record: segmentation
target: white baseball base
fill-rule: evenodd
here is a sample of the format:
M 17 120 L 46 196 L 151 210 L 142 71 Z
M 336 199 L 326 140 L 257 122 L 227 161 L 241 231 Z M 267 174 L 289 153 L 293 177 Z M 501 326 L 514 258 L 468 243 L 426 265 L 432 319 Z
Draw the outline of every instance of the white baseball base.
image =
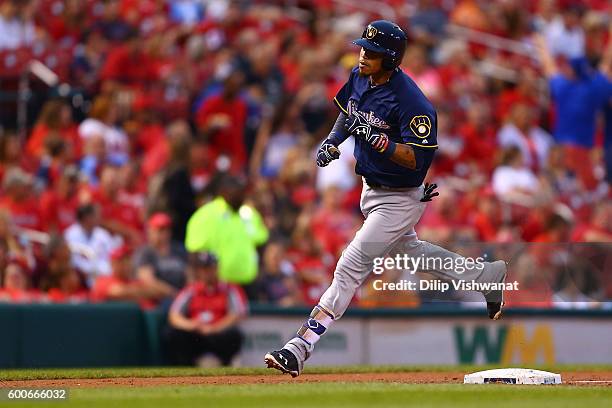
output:
M 528 385 L 561 384 L 561 375 L 549 372 L 539 370 L 518 368 L 507 368 L 503 369 L 497 369 L 482 371 L 464 375 L 464 384 L 521 384 Z

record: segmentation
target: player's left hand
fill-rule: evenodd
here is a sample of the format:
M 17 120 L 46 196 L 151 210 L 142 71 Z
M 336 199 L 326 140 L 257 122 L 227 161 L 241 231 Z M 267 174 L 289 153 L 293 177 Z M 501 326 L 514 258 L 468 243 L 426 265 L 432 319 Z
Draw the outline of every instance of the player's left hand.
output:
M 338 148 L 332 143 L 331 143 L 326 140 L 318 149 L 316 162 L 319 167 L 324 167 L 328 165 L 332 161 L 338 159 L 340 156 L 340 152 Z
M 437 196 L 440 194 L 437 192 L 435 192 L 436 187 L 437 189 L 437 184 L 433 183 L 432 184 L 428 183 L 426 183 L 425 182 L 423 195 L 420 201 L 422 202 L 426 202 L 431 201 L 433 197 Z
M 353 111 L 347 117 L 345 121 L 345 127 L 349 133 L 357 137 L 365 138 L 369 137 L 372 131 L 371 125 L 368 122 L 358 111 Z

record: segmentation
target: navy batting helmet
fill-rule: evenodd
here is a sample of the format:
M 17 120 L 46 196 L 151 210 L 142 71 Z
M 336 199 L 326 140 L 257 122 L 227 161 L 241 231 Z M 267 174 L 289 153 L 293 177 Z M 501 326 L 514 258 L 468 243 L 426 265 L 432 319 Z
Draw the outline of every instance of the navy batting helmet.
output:
M 387 70 L 391 70 L 399 66 L 403 57 L 407 42 L 407 37 L 400 27 L 396 24 L 387 20 L 378 20 L 370 23 L 363 32 L 361 38 L 353 41 L 353 43 L 371 51 L 384 54 L 382 65 L 383 69 Z

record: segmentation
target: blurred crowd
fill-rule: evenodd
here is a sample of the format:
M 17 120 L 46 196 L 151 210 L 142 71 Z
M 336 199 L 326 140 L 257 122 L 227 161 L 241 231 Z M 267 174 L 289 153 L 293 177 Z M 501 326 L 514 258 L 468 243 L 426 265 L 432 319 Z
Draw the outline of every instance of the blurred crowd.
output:
M 339 114 L 331 101 L 356 63 L 358 50 L 349 41 L 360 36 L 367 22 L 391 10 L 410 38 L 402 66 L 437 107 L 439 149 L 428 179 L 437 183 L 442 194 L 433 200 L 416 229 L 420 238 L 443 245 L 461 242 L 516 243 L 612 242 L 612 207 L 609 184 L 612 179 L 612 49 L 609 2 L 602 0 L 499 0 L 341 1 L 115 0 L 0 0 L 0 272 L 0 300 L 19 302 L 65 302 L 133 300 L 146 307 L 163 306 L 194 279 L 189 252 L 211 251 L 218 256 L 221 281 L 239 285 L 250 301 L 286 306 L 315 304 L 331 280 L 336 259 L 362 223 L 359 202 L 362 181 L 354 174 L 351 139 L 341 145 L 342 157 L 327 168 L 316 168 L 314 153 Z M 542 305 L 612 299 L 612 281 L 591 272 L 572 278 L 553 271 L 550 289 L 541 293 Z M 27 128 L 20 127 L 17 97 L 23 70 L 31 59 L 39 60 L 57 74 L 60 86 L 49 87 L 30 74 Z M 396 304 L 413 307 L 424 300 L 418 298 Z M 534 261 L 523 268 L 535 275 L 539 264 Z M 363 306 L 394 305 L 371 299 Z

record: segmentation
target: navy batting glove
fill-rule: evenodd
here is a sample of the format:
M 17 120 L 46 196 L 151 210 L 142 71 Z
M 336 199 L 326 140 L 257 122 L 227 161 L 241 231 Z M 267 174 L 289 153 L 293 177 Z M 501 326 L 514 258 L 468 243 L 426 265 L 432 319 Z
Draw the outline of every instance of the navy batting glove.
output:
M 425 183 L 424 188 L 423 196 L 420 201 L 423 202 L 427 202 L 432 200 L 432 198 L 439 195 L 439 193 L 433 191 L 437 188 L 437 184 L 433 183 L 432 184 L 428 183 Z
M 318 167 L 324 167 L 328 165 L 332 161 L 338 159 L 340 156 L 340 152 L 338 148 L 333 144 L 326 140 L 320 147 L 317 153 L 317 158 L 316 162 Z
M 366 138 L 370 136 L 371 132 L 371 126 L 363 116 L 358 112 L 353 111 L 347 118 L 345 121 L 345 127 L 349 133 L 357 137 Z

